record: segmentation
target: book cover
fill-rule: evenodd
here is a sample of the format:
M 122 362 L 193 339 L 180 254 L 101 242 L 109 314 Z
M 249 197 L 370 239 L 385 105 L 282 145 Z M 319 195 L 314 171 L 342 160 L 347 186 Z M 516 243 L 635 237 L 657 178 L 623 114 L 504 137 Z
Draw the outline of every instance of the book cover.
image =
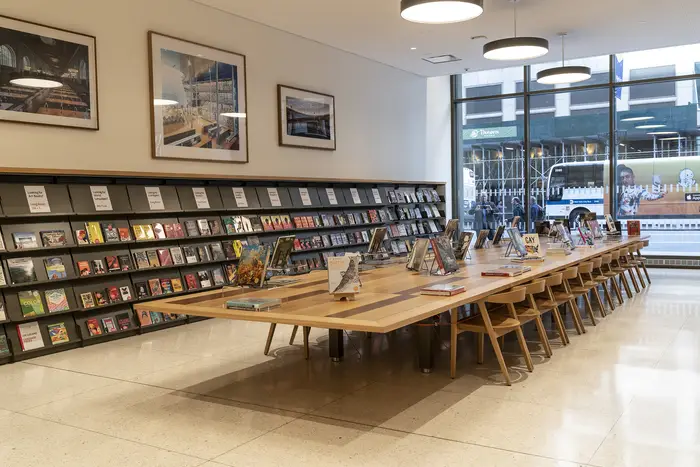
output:
M 41 231 L 40 234 L 42 241 L 43 247 L 58 247 L 67 245 L 67 241 L 65 231 L 61 230 L 52 230 L 48 231 Z
M 627 221 L 627 232 L 628 236 L 639 236 L 641 233 L 641 222 L 637 220 L 631 220 Z
M 587 220 L 586 222 L 589 229 L 595 239 L 602 239 L 603 237 L 602 229 L 601 229 L 599 224 L 597 220 Z
M 132 296 L 131 291 L 128 285 L 126 286 L 121 286 L 119 287 L 119 291 L 121 298 L 122 301 L 131 301 L 133 297 Z
M 243 245 L 241 241 L 239 240 L 233 240 L 232 243 L 233 248 L 234 252 L 234 258 L 240 258 L 243 250 Z
M 227 234 L 231 235 L 237 233 L 235 229 L 235 226 L 233 217 L 228 216 L 230 217 L 225 217 L 222 219 L 224 228 Z
M 115 303 L 117 303 L 121 301 L 121 296 L 119 292 L 119 289 L 115 286 L 110 286 L 105 289 L 105 293 L 110 304 Z
M 154 239 L 158 239 L 160 240 L 165 239 L 167 238 L 165 230 L 162 224 L 160 223 L 154 223 L 152 227 L 153 229 Z
M 541 258 L 542 256 L 541 246 L 540 244 L 539 235 L 535 234 L 526 234 L 522 236 L 526 251 L 525 259 L 532 258 Z
M 189 290 L 193 290 L 198 288 L 195 276 L 194 274 L 189 273 L 184 276 L 188 291 Z
M 281 220 L 281 216 L 279 215 L 272 215 L 271 218 L 272 224 L 275 231 L 284 229 Z
M 219 268 L 215 268 L 210 271 L 210 274 L 213 281 L 213 285 L 216 286 L 224 285 L 226 283 L 224 277 L 222 270 Z
M 146 282 L 135 282 L 134 285 L 136 292 L 137 298 L 140 299 L 145 298 L 149 296 L 148 286 Z
M 223 251 L 226 259 L 236 259 L 236 255 L 231 241 L 223 241 L 222 244 Z
M 149 267 L 160 267 L 161 265 L 158 258 L 158 254 L 156 250 L 147 250 L 146 253 L 149 265 Z
M 160 263 L 160 266 L 169 266 L 174 264 L 174 263 L 169 250 L 167 249 L 158 249 L 157 252 L 158 259 Z
M 0 334 L 0 356 L 5 356 L 10 354 L 10 351 L 6 335 L 2 334 Z
M 104 291 L 98 291 L 94 292 L 95 301 L 97 306 L 104 306 L 108 304 L 107 293 Z
M 39 292 L 36 290 L 24 290 L 18 292 L 18 297 L 21 311 L 24 318 L 44 315 L 45 311 L 43 305 Z
M 287 265 L 289 258 L 294 246 L 295 237 L 296 236 L 292 235 L 279 237 L 275 243 L 274 249 L 271 258 L 269 267 L 275 269 L 284 269 Z
M 407 266 L 408 269 L 415 271 L 420 271 L 423 264 L 428 251 L 430 241 L 427 239 L 417 239 L 413 247 Z
M 499 245 L 500 242 L 502 238 L 505 228 L 505 226 L 501 225 L 499 225 L 494 235 L 493 244 L 494 245 Z
M 237 272 L 236 265 L 234 264 L 228 263 L 230 264 L 225 264 L 224 267 L 227 282 L 231 285 L 235 285 L 236 284 L 237 276 Z
M 185 237 L 185 233 L 181 224 L 179 223 L 175 223 L 174 222 L 173 227 L 174 238 L 183 238 Z
M 163 322 L 164 320 L 162 313 L 158 312 L 151 311 L 150 313 L 152 324 L 157 324 Z
M 329 257 L 327 265 L 328 269 L 329 293 L 333 294 L 338 293 L 360 293 L 360 283 L 359 268 L 360 256 L 353 254 L 348 254 L 343 256 L 339 256 Z
M 37 281 L 37 279 L 32 258 L 26 257 L 24 258 L 7 258 L 7 264 L 10 277 L 13 284 L 28 283 Z
M 226 259 L 222 246 L 220 243 L 214 243 L 209 245 L 211 252 L 213 261 L 222 261 Z
M 488 237 L 489 231 L 487 230 L 481 230 L 478 235 L 475 244 L 474 249 L 479 249 L 483 248 L 485 242 Z
M 578 229 L 583 244 L 590 246 L 592 246 L 595 244 L 594 239 L 592 234 L 585 226 L 581 225 L 580 225 Z
M 118 259 L 117 256 L 106 256 L 105 259 L 106 264 L 108 272 L 113 272 L 122 270 Z
M 95 336 L 102 335 L 103 333 L 102 328 L 99 322 L 96 318 L 90 318 L 85 321 L 85 322 L 88 332 L 90 336 Z
M 187 264 L 197 263 L 199 260 L 196 250 L 193 247 L 189 246 L 184 246 L 182 247 L 185 258 Z
M 116 230 L 118 230 L 119 240 L 123 242 L 127 241 L 131 241 L 131 235 L 129 229 L 124 227 L 120 227 Z
M 137 312 L 137 316 L 141 326 L 147 326 L 153 324 L 151 317 L 151 315 L 149 311 L 141 310 Z
M 79 245 L 89 245 L 89 240 L 87 235 L 87 231 L 83 229 L 77 229 L 79 230 L 75 230 L 75 234 L 77 243 Z
M 148 224 L 142 226 L 146 238 L 144 239 L 149 240 L 154 240 L 156 239 L 154 230 L 153 229 L 152 225 Z
M 119 232 L 116 226 L 112 223 L 102 223 L 101 226 L 105 242 L 109 243 L 110 242 L 120 242 L 120 237 Z
M 226 302 L 226 308 L 231 309 L 237 309 L 249 311 L 262 311 L 274 308 L 277 308 L 281 306 L 281 300 L 273 298 L 241 298 L 239 299 L 233 299 Z
M 162 295 L 163 291 L 161 287 L 160 280 L 156 278 L 148 280 L 148 284 L 151 296 L 155 296 Z
M 66 269 L 61 258 L 59 257 L 48 257 L 44 259 L 45 268 L 47 273 L 48 280 L 58 280 L 63 279 L 67 277 Z
M 525 243 L 521 234 L 517 227 L 509 227 L 507 230 L 510 241 L 512 246 L 517 253 L 522 257 L 526 256 L 528 253 Z
M 47 325 L 47 329 L 49 337 L 53 345 L 55 345 L 70 342 L 69 338 L 65 323 L 61 322 L 62 323 L 51 324 Z
M 171 248 L 170 249 L 170 255 L 172 260 L 172 264 L 177 265 L 185 264 L 185 261 L 181 247 L 173 247 Z
M 147 240 L 146 231 L 145 233 L 144 225 L 134 225 L 133 224 L 132 229 L 134 233 L 134 236 L 137 241 L 143 241 Z
M 251 245 L 244 247 L 239 261 L 237 274 L 239 285 L 262 286 L 265 276 L 268 261 L 270 254 L 269 247 L 262 245 Z
M 199 257 L 201 262 L 208 262 L 212 261 L 212 256 L 208 247 L 208 246 L 204 245 L 200 245 L 196 247 L 197 251 Z
M 29 351 L 43 348 L 45 345 L 40 330 L 39 324 L 36 322 L 29 322 L 27 323 L 18 324 L 16 327 L 21 347 L 23 351 Z
M 212 219 L 208 221 L 209 225 L 209 229 L 211 233 L 211 235 L 222 235 L 223 233 L 222 227 L 221 223 L 219 219 Z
M 184 223 L 185 230 L 187 234 L 188 237 L 196 237 L 201 236 L 197 227 L 197 222 L 194 220 L 185 220 Z
M 148 257 L 145 251 L 135 251 L 137 252 L 133 252 L 134 259 L 137 269 L 146 269 L 150 267 Z
M 115 316 L 119 330 L 128 330 L 132 328 L 132 322 L 130 317 L 128 313 L 124 312 L 126 313 L 120 313 L 115 315 Z
M 181 279 L 177 278 L 173 278 L 172 280 L 171 278 L 171 284 L 173 293 L 176 293 L 183 292 L 183 285 Z
M 3 236 L 1 234 L 0 236 L 0 251 L 6 251 L 6 248 Z
M 100 244 L 104 243 L 104 239 L 101 228 L 99 222 L 87 222 L 86 225 L 89 243 L 94 244 Z
M 78 261 L 77 264 L 78 269 L 80 278 L 81 277 L 90 276 L 92 272 L 91 271 L 90 265 L 88 261 Z
M 459 268 L 452 247 L 450 239 L 441 235 L 440 237 L 435 237 L 429 240 L 435 254 L 435 257 L 440 269 L 444 273 L 456 272 Z
M 197 228 L 201 236 L 208 236 L 212 235 L 207 219 L 199 219 L 195 222 L 197 223 Z
M 212 284 L 209 273 L 208 271 L 199 271 L 198 270 L 197 275 L 199 282 L 201 288 L 205 288 L 212 287 Z
M 115 321 L 113 317 L 104 317 L 106 318 L 102 318 L 102 325 L 104 329 L 107 334 L 117 332 L 118 330 Z
M 170 294 L 174 292 L 172 285 L 171 279 L 166 278 L 162 278 L 161 280 L 160 278 L 160 283 L 163 294 Z
M 15 232 L 12 234 L 15 247 L 15 249 L 20 250 L 38 248 L 37 239 L 35 234 L 31 232 Z
M 62 288 L 58 289 L 53 289 L 45 290 L 44 293 L 49 313 L 54 313 L 68 310 L 70 309 L 65 290 Z
M 513 277 L 521 275 L 526 272 L 530 272 L 531 267 L 527 266 L 513 265 L 503 265 L 493 269 L 482 271 L 481 276 L 507 277 Z
M 106 270 L 104 264 L 104 262 L 100 259 L 96 259 L 91 261 L 91 264 L 92 270 L 95 275 L 106 274 Z
M 4 302 L 0 299 L 0 322 L 5 321 L 8 319 L 7 316 Z
M 281 221 L 283 229 L 292 229 L 293 227 L 290 218 L 290 216 L 286 214 L 280 216 Z
M 95 307 L 95 304 L 93 296 L 91 292 L 86 292 L 80 294 L 81 303 L 83 308 L 86 309 Z

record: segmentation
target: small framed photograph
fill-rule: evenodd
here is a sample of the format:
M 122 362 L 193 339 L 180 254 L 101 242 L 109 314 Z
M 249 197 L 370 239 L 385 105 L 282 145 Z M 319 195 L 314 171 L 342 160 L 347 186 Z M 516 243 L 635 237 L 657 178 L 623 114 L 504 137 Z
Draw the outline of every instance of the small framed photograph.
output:
M 98 120 L 96 54 L 96 39 L 92 36 L 7 17 L 0 15 L 0 120 L 95 130 L 99 129 Z
M 300 147 L 304 148 L 326 150 L 332 151 L 336 149 L 335 115 L 335 103 L 334 96 L 278 84 L 279 143 L 280 146 Z

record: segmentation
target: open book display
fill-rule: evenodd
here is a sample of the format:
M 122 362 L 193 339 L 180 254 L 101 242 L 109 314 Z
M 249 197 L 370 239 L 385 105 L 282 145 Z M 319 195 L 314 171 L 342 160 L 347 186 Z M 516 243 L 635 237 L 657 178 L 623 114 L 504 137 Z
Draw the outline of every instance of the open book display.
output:
M 614 220 L 611 214 L 606 214 L 605 217 L 607 227 L 608 231 L 608 235 L 621 235 L 621 233 L 617 228 Z
M 486 247 L 484 246 L 489 247 L 487 245 L 489 230 L 481 230 L 478 235 L 475 244 L 474 249 L 480 249 Z
M 580 240 L 580 245 L 591 246 L 595 246 L 595 239 L 592 232 L 584 224 L 580 224 L 579 228 Z
M 494 235 L 493 241 L 492 243 L 494 246 L 499 244 L 502 238 L 505 229 L 506 228 L 502 225 L 497 228 L 497 229 Z
M 419 272 L 424 269 L 429 269 L 426 263 L 425 259 L 427 255 L 428 249 L 430 242 L 428 239 L 417 239 L 414 245 L 408 260 L 407 265 L 407 269 L 414 271 Z
M 452 240 L 454 233 L 456 232 L 459 225 L 459 220 L 457 219 L 450 219 L 448 222 L 442 235 Z
M 597 220 L 592 219 L 586 221 L 586 224 L 589 230 L 592 234 L 595 239 L 600 239 L 604 238 L 602 230 Z
M 467 231 L 465 232 L 461 232 L 457 243 L 454 250 L 457 260 L 461 260 L 472 259 L 469 253 L 469 249 L 475 232 Z
M 345 298 L 349 300 L 354 300 L 356 294 L 360 292 L 361 285 L 359 271 L 360 255 L 349 253 L 343 256 L 328 257 L 328 273 L 329 293 L 333 295 L 337 301 Z
M 527 254 L 527 252 L 522 236 L 519 231 L 517 227 L 510 227 L 506 229 L 510 240 L 510 242 L 503 257 L 507 257 L 512 254 L 516 254 L 517 256 L 521 257 Z
M 451 241 L 446 237 L 442 236 L 429 239 L 435 256 L 430 272 L 437 275 L 446 275 L 458 271 L 459 267 L 452 248 Z
M 568 246 L 573 251 L 576 247 L 570 232 L 568 228 L 562 224 L 558 224 L 555 226 L 558 234 L 557 237 L 558 242 Z

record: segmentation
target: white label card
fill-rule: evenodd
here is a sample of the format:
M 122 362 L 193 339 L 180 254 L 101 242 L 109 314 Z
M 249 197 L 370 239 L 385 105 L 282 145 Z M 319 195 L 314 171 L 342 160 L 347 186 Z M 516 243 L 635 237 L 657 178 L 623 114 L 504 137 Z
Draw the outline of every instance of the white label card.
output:
M 350 190 L 354 205 L 355 204 L 360 204 L 362 203 L 357 188 L 350 188 Z
M 237 207 L 241 208 L 245 208 L 249 207 L 244 189 L 241 187 L 232 187 L 232 190 Z
M 311 206 L 312 204 L 309 193 L 308 188 L 299 188 L 299 192 L 301 199 L 302 202 L 304 206 Z
M 338 203 L 336 196 L 336 195 L 333 188 L 326 188 L 326 191 L 328 199 L 331 205 L 337 205 Z
M 198 209 L 210 209 L 210 206 L 205 188 L 201 187 L 193 187 L 192 189 L 194 198 Z
M 144 187 L 149 206 L 149 210 L 165 210 L 165 208 L 160 189 L 159 187 Z
M 50 213 L 51 211 L 45 188 L 44 186 L 24 186 L 25 193 L 29 208 L 30 213 Z
M 107 186 L 90 186 L 90 189 L 94 205 L 96 211 L 113 211 L 111 200 Z
M 268 194 L 270 200 L 271 206 L 276 207 L 281 207 L 281 202 L 277 188 L 267 188 Z
M 376 188 L 372 188 L 372 192 L 375 204 L 382 204 L 382 202 L 380 194 L 378 189 Z

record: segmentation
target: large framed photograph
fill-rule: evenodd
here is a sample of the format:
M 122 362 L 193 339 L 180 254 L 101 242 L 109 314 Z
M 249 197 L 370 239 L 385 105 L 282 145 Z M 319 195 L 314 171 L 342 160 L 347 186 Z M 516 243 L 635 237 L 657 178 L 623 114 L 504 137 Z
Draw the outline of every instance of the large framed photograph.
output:
M 278 85 L 279 141 L 280 146 L 300 147 L 313 149 L 330 150 L 336 150 L 335 123 L 335 102 L 333 96 L 307 90 L 282 85 Z
M 149 49 L 153 151 L 153 158 L 221 162 L 248 163 L 248 153 L 245 56 L 235 53 L 160 34 L 150 31 L 148 35 Z
M 50 125 L 95 130 L 99 129 L 98 118 L 96 56 L 96 39 L 92 36 L 24 21 L 0 15 L 0 120 L 36 124 Z

